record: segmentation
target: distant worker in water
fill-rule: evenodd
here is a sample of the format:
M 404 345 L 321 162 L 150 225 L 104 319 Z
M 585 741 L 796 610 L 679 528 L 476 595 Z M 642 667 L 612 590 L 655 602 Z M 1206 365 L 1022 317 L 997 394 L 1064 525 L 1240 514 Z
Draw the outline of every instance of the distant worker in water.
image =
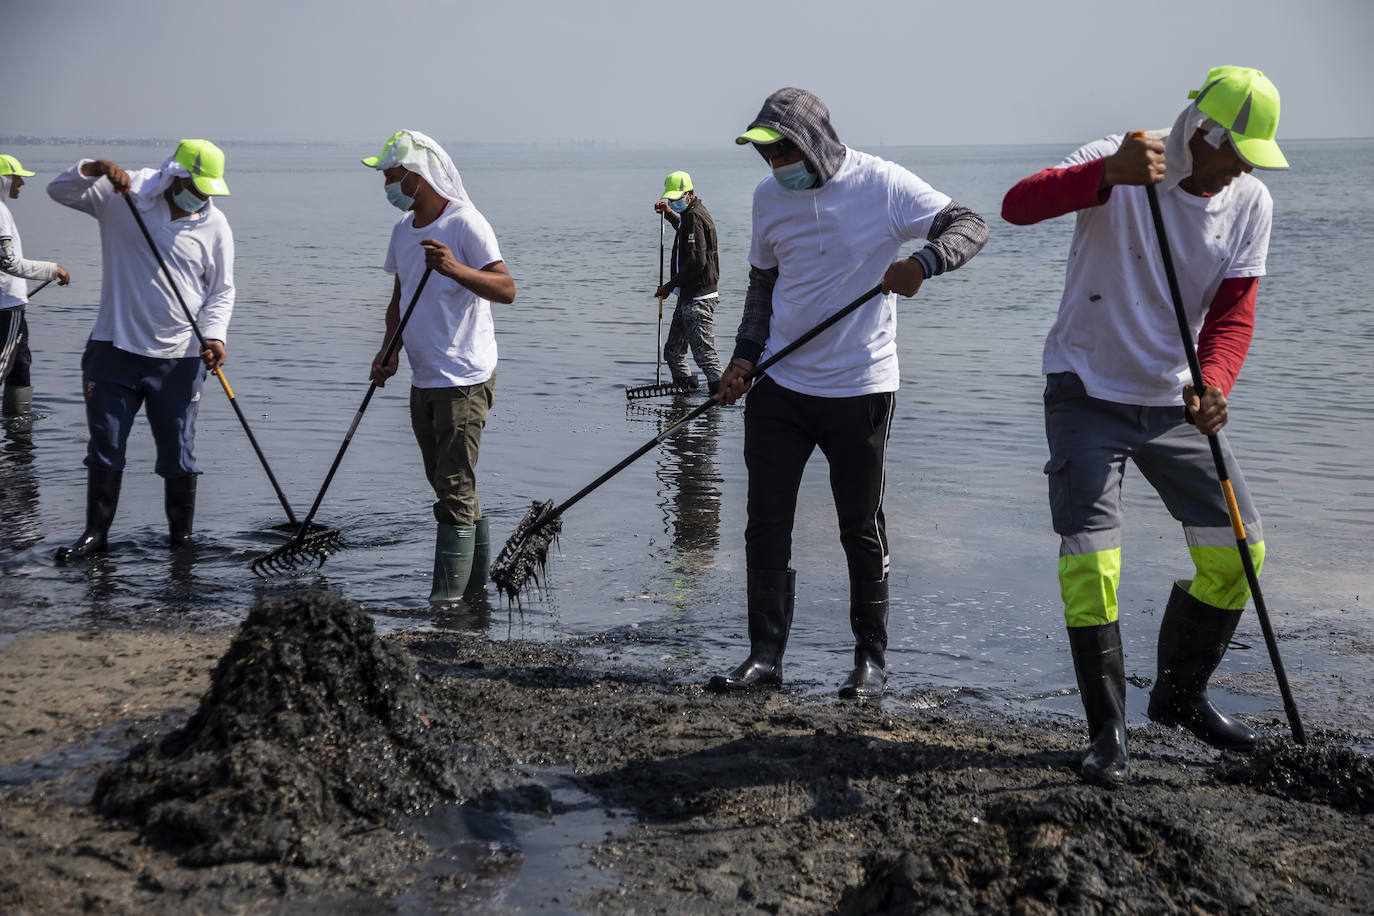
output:
M 16 157 L 0 154 L 0 383 L 4 384 L 3 415 L 7 417 L 26 415 L 31 409 L 32 389 L 30 373 L 31 355 L 25 309 L 28 297 L 28 281 L 48 282 L 54 280 L 65 287 L 70 281 L 70 276 L 64 268 L 54 262 L 25 260 L 21 240 L 13 218 L 4 200 L 18 198 L 25 179 L 36 173 L 24 169 Z
M 1216 434 L 1228 468 L 1254 568 L 1261 568 L 1265 553 L 1258 512 L 1221 429 L 1228 420 L 1227 396 L 1241 369 L 1252 336 L 1258 280 L 1264 273 L 1273 212 L 1270 193 L 1251 171 L 1288 167 L 1275 139 L 1280 95 L 1259 70 L 1229 66 L 1212 69 L 1170 130 L 1107 137 L 1082 146 L 1059 164 L 1019 181 L 1004 197 L 1003 218 L 1021 226 L 1075 212 L 1076 224 L 1059 311 L 1043 348 L 1044 410 L 1050 457 L 1045 467 L 1054 529 L 1061 537 L 1058 568 L 1071 652 L 1088 724 L 1090 745 L 1081 765 L 1085 780 L 1111 784 L 1128 778 L 1125 673 L 1116 594 L 1121 570 L 1122 484 L 1127 459 L 1132 459 L 1182 527 L 1195 569 L 1193 579 L 1174 582 L 1160 625 L 1156 677 L 1148 707 L 1149 718 L 1166 725 L 1185 727 L 1212 746 L 1241 752 L 1254 748 L 1256 732 L 1216 709 L 1205 692 L 1251 594 L 1206 435 Z M 1205 388 L 1194 391 L 1145 187 L 1155 184 Z
M 705 377 L 708 392 L 715 395 L 723 371 L 715 346 L 714 313 L 719 304 L 718 288 L 719 270 L 717 234 L 714 222 L 701 199 L 696 196 L 690 175 L 684 171 L 675 171 L 666 177 L 663 195 L 653 206 L 676 230 L 670 257 L 671 276 L 655 293 L 656 298 L 665 299 L 676 290 L 678 295 L 663 353 L 675 385 L 688 389 L 697 387 L 686 358 L 688 349 Z
M 426 269 L 432 269 L 402 337 L 411 370 L 410 415 L 428 480 L 437 498 L 433 506 L 437 529 L 431 601 L 451 601 L 486 587 L 490 550 L 489 525 L 480 508 L 475 473 L 483 429 L 493 400 L 498 356 L 490 303 L 512 304 L 516 286 L 502 258 L 493 228 L 469 199 L 453 161 L 437 142 L 417 131 L 401 130 L 388 139 L 380 155 L 362 159 L 362 163 L 383 172 L 387 201 L 404 212 L 393 228 L 383 269 L 396 276 L 385 319 L 386 334 L 371 368 L 371 379 L 380 386 L 398 371 L 399 352 L 385 366 L 380 361 Z
M 796 502 L 805 465 L 818 446 L 826 458 L 849 576 L 850 620 L 855 640 L 854 668 L 839 690 L 842 698 L 879 698 L 886 686 L 889 556 L 883 509 L 886 450 L 900 376 L 896 346 L 897 296 L 913 297 L 926 280 L 962 266 L 984 246 L 989 232 L 982 218 L 899 165 L 847 147 L 838 139 L 825 105 L 808 91 L 788 87 L 773 93 L 736 143 L 752 145 L 772 171 L 754 190 L 749 286 L 732 358 L 722 377 L 720 400 L 731 404 L 748 390 L 744 448 L 748 477 L 748 519 L 745 534 L 750 655 L 733 673 L 712 678 L 708 686 L 718 692 L 780 685 L 784 652 L 793 617 L 797 573 L 789 567 Z M 743 381 L 752 368 L 879 283 L 884 292 L 774 366 L 750 388 Z M 899 258 L 903 243 L 920 240 L 927 243 L 909 257 Z
M 80 538 L 57 552 L 59 562 L 70 562 L 104 551 L 121 489 L 127 437 L 139 408 L 143 406 L 157 446 L 156 473 L 164 478 L 164 506 L 173 548 L 191 543 L 199 469 L 194 458 L 195 422 L 206 371 L 225 364 L 227 331 L 236 295 L 233 279 L 234 243 L 229 223 L 211 198 L 230 194 L 224 178 L 225 154 L 206 140 L 183 140 L 161 167 L 128 172 L 111 161 L 84 159 L 51 181 L 46 190 L 54 200 L 98 219 L 103 257 L 100 308 L 81 362 L 89 434 L 86 527 Z M 203 349 L 123 195 L 133 201 L 159 247 L 159 253 L 207 342 Z

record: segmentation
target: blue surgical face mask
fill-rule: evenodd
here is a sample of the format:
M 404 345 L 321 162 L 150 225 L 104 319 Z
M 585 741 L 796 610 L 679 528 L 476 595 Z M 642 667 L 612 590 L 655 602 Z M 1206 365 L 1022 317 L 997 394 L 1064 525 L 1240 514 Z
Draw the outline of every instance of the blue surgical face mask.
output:
M 393 206 L 404 211 L 409 211 L 414 204 L 415 199 L 403 192 L 402 187 L 403 180 L 384 185 L 385 192 L 388 200 Z
M 684 212 L 690 202 L 685 197 L 674 200 L 670 200 L 668 203 L 673 212 L 680 214 Z
M 173 193 L 173 203 L 184 212 L 191 213 L 199 211 L 208 202 L 208 198 L 202 198 L 196 194 L 188 187 L 183 187 L 182 189 Z
M 785 188 L 792 190 L 802 190 L 811 188 L 816 182 L 816 175 L 808 170 L 804 159 L 797 162 L 774 168 L 773 173 L 776 180 Z

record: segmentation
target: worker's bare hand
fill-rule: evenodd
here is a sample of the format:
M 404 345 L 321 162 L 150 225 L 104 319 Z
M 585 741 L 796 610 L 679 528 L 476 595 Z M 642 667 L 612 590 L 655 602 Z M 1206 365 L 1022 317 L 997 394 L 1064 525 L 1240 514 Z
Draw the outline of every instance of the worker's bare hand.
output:
M 387 380 L 397 373 L 399 366 L 399 352 L 393 352 L 389 360 L 383 364 L 385 348 L 377 353 L 372 364 L 369 379 L 379 387 L 384 387 Z
M 744 378 L 753 368 L 755 364 L 738 357 L 731 360 L 725 368 L 721 378 L 718 391 L 714 399 L 720 403 L 727 405 L 732 405 L 749 390 L 751 383 Z
M 227 358 L 227 350 L 224 342 L 216 339 L 206 339 L 200 352 L 200 356 L 206 368 L 211 371 L 218 370 L 225 362 Z
M 434 239 L 425 239 L 420 244 L 425 250 L 425 267 L 456 280 L 464 265 L 456 259 L 450 249 L 443 243 Z
M 1227 399 L 1218 387 L 1204 384 L 1200 398 L 1192 385 L 1185 386 L 1183 394 L 1185 408 L 1188 416 L 1201 433 L 1210 436 L 1220 431 L 1228 420 Z
M 127 172 L 116 164 L 108 160 L 94 160 L 83 165 L 81 173 L 87 177 L 98 177 L 103 176 L 108 179 L 116 192 L 122 194 L 127 192 L 130 188 L 131 180 Z
M 887 270 L 882 280 L 882 293 L 895 292 L 904 297 L 910 297 L 915 295 L 925 279 L 924 269 L 920 263 L 910 258 L 904 258 L 892 263 Z
M 1165 178 L 1165 143 L 1156 139 L 1148 139 L 1134 132 L 1127 135 L 1118 149 L 1114 154 L 1106 158 L 1099 190 L 1118 185 L 1134 185 L 1141 186 L 1157 184 Z
M 69 284 L 71 279 L 69 272 L 64 268 L 59 265 L 57 268 L 57 281 L 61 287 Z

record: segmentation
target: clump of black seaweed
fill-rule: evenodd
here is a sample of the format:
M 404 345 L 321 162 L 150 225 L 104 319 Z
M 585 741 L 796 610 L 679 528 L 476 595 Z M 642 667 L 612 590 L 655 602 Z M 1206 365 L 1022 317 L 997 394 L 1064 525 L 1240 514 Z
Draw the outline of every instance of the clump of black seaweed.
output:
M 552 501 L 534 502 L 496 558 L 489 573 L 498 590 L 506 595 L 508 602 L 518 602 L 523 588 L 531 581 L 538 587 L 547 569 L 548 551 L 555 544 L 562 527 L 561 517 L 548 518 L 554 508 Z
M 146 745 L 106 771 L 98 781 L 93 803 L 100 812 L 136 823 L 150 841 L 179 852 L 185 864 L 200 865 L 253 860 L 309 865 L 322 863 L 345 837 L 380 826 L 396 826 L 406 815 L 458 794 L 460 756 L 426 696 L 426 681 L 403 652 L 377 639 L 371 619 L 354 603 L 322 592 L 259 600 L 214 672 L 211 688 L 188 724 L 155 746 Z
M 1365 814 L 1374 812 L 1374 760 L 1351 749 L 1327 742 L 1315 742 L 1299 745 L 1285 739 L 1265 739 L 1250 756 L 1222 758 L 1214 767 L 1214 775 L 1223 782 L 1248 786 L 1279 797 L 1324 804 Z

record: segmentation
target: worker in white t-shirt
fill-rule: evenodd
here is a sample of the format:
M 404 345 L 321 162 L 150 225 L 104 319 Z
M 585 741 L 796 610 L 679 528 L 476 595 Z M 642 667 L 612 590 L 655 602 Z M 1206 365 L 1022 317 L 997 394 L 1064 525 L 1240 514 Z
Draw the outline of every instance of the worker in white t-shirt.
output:
M 34 172 L 24 169 L 16 157 L 0 154 L 0 382 L 4 386 L 3 415 L 7 417 L 28 414 L 32 400 L 32 387 L 30 375 L 31 356 L 25 310 L 28 299 L 27 281 L 55 281 L 64 286 L 70 283 L 69 272 L 54 262 L 25 260 L 17 227 L 4 199 L 17 199 L 27 177 L 34 176 Z
M 92 216 L 99 222 L 102 256 L 101 304 L 81 361 L 88 431 L 86 525 L 81 537 L 55 555 L 59 562 L 73 562 L 105 551 L 108 532 L 116 511 L 125 465 L 125 446 L 135 415 L 142 409 L 151 427 L 157 450 L 155 472 L 164 479 L 164 505 L 171 547 L 191 544 L 199 469 L 194 456 L 195 425 L 205 374 L 225 363 L 227 331 L 235 299 L 233 276 L 234 240 L 227 219 L 211 198 L 230 194 L 224 177 L 225 155 L 213 142 L 187 138 L 159 168 L 128 172 L 109 160 L 84 159 L 50 181 L 46 191 L 57 202 Z M 155 243 L 153 250 L 128 204 L 132 201 Z M 182 305 L 183 300 L 206 342 L 202 347 Z
M 822 101 L 803 89 L 785 88 L 770 95 L 737 144 L 752 144 L 772 170 L 753 192 L 750 284 L 732 358 L 722 376 L 719 400 L 728 405 L 748 391 L 744 450 L 748 470 L 747 599 L 750 654 L 731 674 L 712 678 L 707 686 L 718 692 L 777 686 L 794 608 L 797 572 L 789 567 L 796 502 L 804 467 L 817 446 L 826 457 L 850 582 L 850 620 L 855 639 L 854 667 L 840 689 L 841 697 L 859 699 L 881 696 L 886 684 L 889 555 L 882 507 L 886 450 L 899 376 L 896 342 L 897 295 L 914 296 L 926 279 L 959 267 L 980 250 L 988 237 L 986 222 L 903 167 L 841 144 Z M 776 364 L 750 388 L 744 380 L 752 368 L 879 283 L 884 292 Z M 903 243 L 922 240 L 927 243 L 908 258 L 899 258 Z
M 1130 774 L 1125 725 L 1125 673 L 1116 597 L 1121 568 L 1122 484 L 1126 459 L 1132 459 L 1183 528 L 1195 570 L 1193 579 L 1174 582 L 1160 625 L 1157 676 L 1147 710 L 1151 720 L 1186 728 L 1214 747 L 1246 751 L 1258 740 L 1254 730 L 1214 708 L 1205 689 L 1237 626 L 1250 591 L 1206 434 L 1217 434 L 1257 571 L 1265 556 L 1259 516 L 1221 429 L 1228 419 L 1227 398 L 1251 342 L 1258 278 L 1264 274 L 1272 214 L 1271 196 L 1251 169 L 1285 169 L 1288 163 L 1274 140 L 1280 101 L 1274 85 L 1258 70 L 1228 66 L 1213 69 L 1169 130 L 1106 137 L 1082 147 L 1056 166 L 1025 178 L 1007 193 L 1003 218 L 1022 225 L 1076 212 L 1076 224 L 1058 316 L 1047 337 L 1043 356 L 1045 417 L 1050 456 L 1046 469 L 1054 528 L 1061 537 L 1058 568 L 1071 650 L 1091 737 L 1081 774 L 1090 782 L 1119 783 Z M 1194 391 L 1145 187 L 1155 184 L 1190 332 L 1195 339 L 1205 390 Z
M 386 334 L 371 369 L 371 379 L 380 386 L 398 370 L 398 352 L 385 365 L 380 361 L 427 268 L 432 270 L 401 336 L 411 369 L 410 414 L 427 478 L 437 498 L 433 506 L 437 527 L 431 602 L 450 601 L 486 587 L 490 548 L 489 527 L 479 505 L 475 473 L 482 433 L 493 400 L 497 351 L 490 303 L 512 304 L 516 286 L 504 263 L 492 228 L 468 197 L 453 162 L 438 143 L 418 131 L 401 130 L 390 137 L 380 155 L 363 159 L 364 164 L 383 172 L 386 198 L 404 213 L 393 228 L 383 269 L 396 276 L 385 320 Z

